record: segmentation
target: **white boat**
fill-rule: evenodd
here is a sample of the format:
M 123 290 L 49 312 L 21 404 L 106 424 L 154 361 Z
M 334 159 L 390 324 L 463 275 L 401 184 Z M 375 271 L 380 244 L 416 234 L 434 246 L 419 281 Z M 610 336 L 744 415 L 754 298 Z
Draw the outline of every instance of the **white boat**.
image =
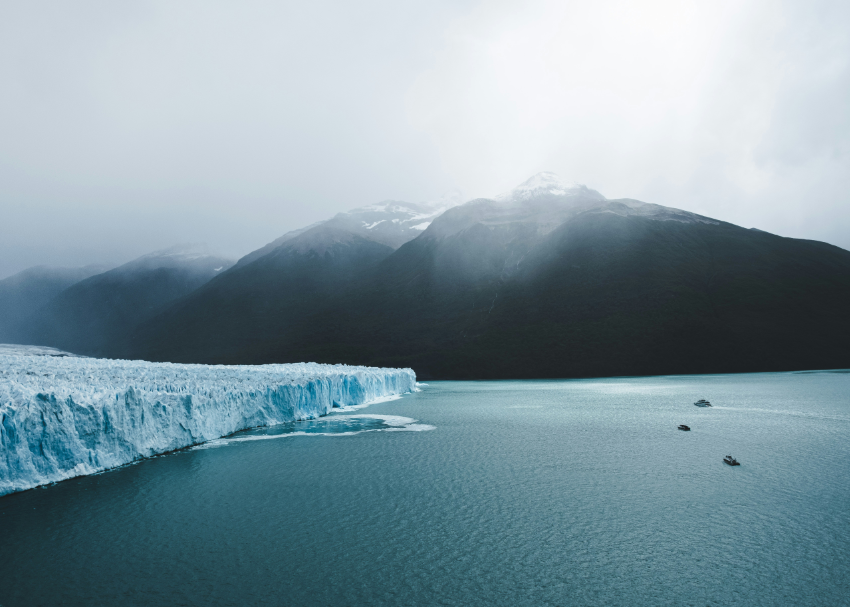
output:
M 712 406 L 710 402 L 704 399 L 700 399 L 694 403 L 695 406 L 700 407 L 710 407 Z

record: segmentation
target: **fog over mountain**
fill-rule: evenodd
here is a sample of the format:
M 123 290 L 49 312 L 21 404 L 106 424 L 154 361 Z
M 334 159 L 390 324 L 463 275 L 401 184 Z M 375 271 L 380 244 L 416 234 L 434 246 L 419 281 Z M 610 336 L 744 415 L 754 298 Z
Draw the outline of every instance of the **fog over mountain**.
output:
M 177 242 L 208 241 L 227 258 L 239 258 L 286 233 L 384 199 L 419 202 L 456 188 L 473 197 L 491 198 L 544 169 L 575 178 L 611 198 L 633 197 L 789 237 L 815 239 L 850 249 L 850 4 L 843 0 L 671 0 L 563 2 L 552 0 L 391 2 L 387 0 L 294 2 L 184 3 L 144 0 L 128 4 L 86 0 L 48 3 L 7 3 L 0 29 L 0 280 L 35 265 L 114 267 Z
M 89 266 L 81 268 L 70 268 L 35 266 L 0 281 L 0 342 L 13 341 L 15 335 L 20 335 L 23 329 L 22 324 L 37 310 L 67 288 L 78 282 L 108 269 L 101 266 Z
M 412 366 L 420 377 L 449 378 L 551 377 L 752 371 L 850 366 L 850 323 L 844 305 L 850 293 L 850 252 L 824 243 L 779 237 L 678 209 L 629 199 L 610 199 L 584 185 L 564 182 L 552 173 L 541 173 L 494 199 L 478 199 L 447 209 L 415 237 L 400 246 L 388 244 L 387 235 L 370 231 L 386 219 L 353 220 L 362 210 L 340 221 L 327 221 L 267 246 L 139 325 L 131 340 L 114 353 L 164 362 L 261 363 L 306 360 L 387 366 Z M 395 204 L 369 213 L 394 213 Z
M 98 356 L 117 352 L 138 323 L 158 313 L 169 303 L 191 292 L 233 265 L 233 261 L 210 254 L 205 245 L 181 245 L 148 254 L 112 270 L 98 274 L 77 282 L 35 307 L 7 334 L 6 341 L 54 347 L 80 354 Z

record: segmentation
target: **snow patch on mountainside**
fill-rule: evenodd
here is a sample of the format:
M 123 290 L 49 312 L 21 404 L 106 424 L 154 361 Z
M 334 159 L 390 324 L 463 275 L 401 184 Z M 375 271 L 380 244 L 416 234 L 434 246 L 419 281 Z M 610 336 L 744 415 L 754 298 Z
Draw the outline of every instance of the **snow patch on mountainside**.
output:
M 457 206 L 463 202 L 462 195 L 457 190 L 445 195 L 438 200 L 418 203 L 409 203 L 398 201 L 386 201 L 353 210 L 339 216 L 363 217 L 362 226 L 367 230 L 372 230 L 384 223 L 388 224 L 378 229 L 386 231 L 388 243 L 397 246 L 396 241 L 404 242 L 416 236 L 411 231 L 421 231 L 427 228 L 431 221 L 451 208 Z

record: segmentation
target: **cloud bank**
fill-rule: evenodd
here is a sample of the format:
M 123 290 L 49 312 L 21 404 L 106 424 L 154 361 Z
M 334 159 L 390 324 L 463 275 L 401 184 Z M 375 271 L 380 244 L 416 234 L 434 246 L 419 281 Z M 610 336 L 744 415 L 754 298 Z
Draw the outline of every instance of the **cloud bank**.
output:
M 260 246 L 286 231 L 351 208 L 389 198 L 419 201 L 458 187 L 471 196 L 494 195 L 545 169 L 586 184 L 611 197 L 626 196 L 673 206 L 789 236 L 819 239 L 850 249 L 850 4 L 837 1 L 792 2 L 755 0 L 598 2 L 367 2 L 355 4 L 323 0 L 312 3 L 241 2 L 27 3 L 6 7 L 0 29 L 0 193 L 0 278 L 33 264 L 118 263 L 177 242 L 206 241 L 215 251 L 235 257 Z

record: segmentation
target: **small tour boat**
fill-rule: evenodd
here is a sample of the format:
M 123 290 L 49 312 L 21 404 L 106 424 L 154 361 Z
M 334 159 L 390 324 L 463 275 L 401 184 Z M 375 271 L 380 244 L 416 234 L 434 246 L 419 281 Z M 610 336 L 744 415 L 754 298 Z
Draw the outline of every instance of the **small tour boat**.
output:
M 712 406 L 710 402 L 704 399 L 700 399 L 694 403 L 695 406 L 700 407 L 710 407 Z
M 728 456 L 725 456 L 723 462 L 731 466 L 739 466 L 740 464 L 737 460 L 730 455 L 726 455 Z
M 686 425 L 682 424 L 681 423 L 678 427 L 679 430 L 688 431 L 690 431 L 690 427 Z

